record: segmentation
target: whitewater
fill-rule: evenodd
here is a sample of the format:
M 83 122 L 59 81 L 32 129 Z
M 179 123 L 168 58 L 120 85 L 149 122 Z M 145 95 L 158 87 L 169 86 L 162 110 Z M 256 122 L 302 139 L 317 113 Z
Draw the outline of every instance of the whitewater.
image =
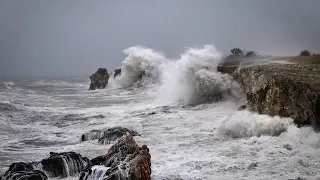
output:
M 206 45 L 202 47 L 186 49 L 179 59 L 170 59 L 162 53 L 140 46 L 134 46 L 123 51 L 127 56 L 122 63 L 122 75 L 115 78 L 110 77 L 108 86 L 103 90 L 87 91 L 90 83 L 89 78 L 73 78 L 1 81 L 0 90 L 0 174 L 4 173 L 12 163 L 38 161 L 47 157 L 50 152 L 62 152 L 73 151 L 91 159 L 100 155 L 105 154 L 112 144 L 101 145 L 96 141 L 90 141 L 80 142 L 81 135 L 92 130 L 99 130 L 119 126 L 134 130 L 141 135 L 134 137 L 139 145 L 146 144 L 150 150 L 152 170 L 152 179 L 179 180 L 192 180 L 196 179 L 223 180 L 241 179 L 248 180 L 291 179 L 301 178 L 308 179 L 320 179 L 320 136 L 310 127 L 296 127 L 290 118 L 271 117 L 247 111 L 238 111 L 238 107 L 245 103 L 245 96 L 230 76 L 217 72 L 217 67 L 221 61 L 222 54 L 212 45 Z M 67 179 L 78 179 L 78 177 L 68 177 Z

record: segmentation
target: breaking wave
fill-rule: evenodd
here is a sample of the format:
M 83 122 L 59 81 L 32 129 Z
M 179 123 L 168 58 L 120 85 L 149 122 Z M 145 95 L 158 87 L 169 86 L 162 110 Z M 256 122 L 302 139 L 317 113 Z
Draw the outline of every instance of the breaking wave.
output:
M 221 99 L 227 94 L 237 95 L 237 85 L 229 75 L 218 72 L 217 68 L 222 59 L 220 54 L 213 45 L 206 45 L 201 48 L 191 48 L 181 55 L 181 59 L 177 61 L 168 63 L 166 67 L 162 70 L 161 83 L 159 94 L 160 98 L 170 101 L 181 102 L 185 104 L 195 104 L 214 99 Z
M 139 46 L 136 46 L 126 49 L 123 51 L 127 56 L 122 63 L 121 72 L 121 76 L 115 79 L 115 83 L 125 88 L 131 87 L 132 86 L 139 81 L 145 81 L 142 83 L 150 82 L 156 82 L 159 77 L 161 73 L 160 68 L 162 64 L 168 62 L 164 55 L 153 50 Z
M 15 86 L 15 83 L 10 81 L 11 82 L 4 82 L 3 81 L 2 86 L 7 89 L 12 89 L 13 86 Z
M 282 133 L 287 131 L 289 127 L 294 126 L 293 119 L 289 118 L 281 118 L 277 116 L 273 117 L 266 115 L 261 115 L 247 111 L 239 111 L 223 120 L 221 124 L 218 129 L 219 134 L 229 136 L 233 138 L 248 137 L 256 136 L 258 137 L 263 135 L 276 136 L 280 135 Z
M 220 54 L 213 45 L 206 45 L 201 48 L 191 48 L 181 55 L 180 60 L 169 60 L 161 53 L 156 52 L 152 49 L 144 48 L 140 46 L 135 46 L 124 50 L 124 53 L 128 55 L 122 63 L 121 75 L 115 79 L 115 83 L 125 88 L 132 87 L 140 87 L 151 83 L 159 85 L 157 95 L 161 100 L 175 102 L 181 102 L 185 104 L 196 104 L 204 101 L 220 99 L 228 95 L 239 97 L 239 93 L 237 84 L 229 75 L 218 72 L 217 67 L 222 59 Z

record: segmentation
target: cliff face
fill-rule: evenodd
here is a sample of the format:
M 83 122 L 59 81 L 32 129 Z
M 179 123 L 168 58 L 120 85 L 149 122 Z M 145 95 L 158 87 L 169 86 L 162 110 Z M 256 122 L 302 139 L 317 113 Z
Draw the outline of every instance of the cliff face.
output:
M 242 65 L 231 63 L 225 63 L 218 67 L 219 72 L 230 74 L 239 84 L 241 88 L 245 93 L 247 97 L 247 101 L 246 108 L 253 111 L 263 114 L 267 114 L 273 116 L 278 115 L 282 117 L 291 117 L 298 126 L 307 125 L 320 126 L 320 65 L 316 64 L 282 64 L 272 63 L 257 65 L 252 64 L 254 63 L 247 63 L 246 65 Z

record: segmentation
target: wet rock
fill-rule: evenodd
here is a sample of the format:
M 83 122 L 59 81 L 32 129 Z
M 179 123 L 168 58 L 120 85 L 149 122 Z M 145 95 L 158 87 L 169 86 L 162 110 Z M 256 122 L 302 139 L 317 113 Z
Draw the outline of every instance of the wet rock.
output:
M 283 147 L 284 148 L 290 151 L 293 149 L 291 145 L 289 144 L 284 144 Z
M 116 77 L 121 75 L 121 69 L 115 69 L 114 72 L 114 78 L 116 78 Z
M 245 105 L 241 105 L 238 109 L 238 111 L 241 111 L 247 109 L 247 106 Z
M 42 171 L 36 170 L 32 170 L 34 171 L 20 171 L 14 172 L 10 174 L 7 176 L 3 176 L 1 180 L 47 180 L 48 178 Z
M 258 164 L 256 161 L 255 163 L 251 163 L 247 168 L 247 170 L 252 170 L 256 168 L 257 166 L 258 168 Z
M 271 63 L 263 65 L 250 65 L 246 66 L 244 65 L 240 66 L 224 64 L 218 67 L 220 72 L 229 74 L 237 81 L 241 88 L 246 94 L 247 102 L 246 106 L 250 110 L 263 114 L 267 114 L 272 116 L 289 117 L 293 119 L 296 124 L 300 126 L 307 125 L 312 125 L 319 128 L 320 122 L 320 66 L 318 65 L 283 64 L 269 64 Z
M 299 177 L 291 179 L 288 180 L 307 180 L 307 179 Z
M 80 180 L 88 180 L 92 177 L 96 175 L 102 175 L 105 180 L 116 180 L 120 179 L 127 180 L 151 180 L 151 156 L 149 153 L 149 148 L 145 145 L 139 147 L 133 138 L 134 137 L 130 134 L 122 136 L 109 150 L 107 154 L 93 159 L 90 161 L 91 163 L 87 170 L 83 172 L 80 177 Z M 98 171 L 97 168 L 91 168 L 97 165 L 101 166 Z
M 38 170 L 34 170 L 32 165 L 28 163 L 20 162 L 16 163 L 14 163 L 10 165 L 9 170 L 5 172 L 5 174 L 1 177 L 0 178 L 2 180 L 47 180 L 48 178 L 43 172 Z
M 50 157 L 41 161 L 41 170 L 45 172 L 50 178 L 55 177 L 63 178 L 66 177 L 71 176 L 75 176 L 79 175 L 80 172 L 85 169 L 85 167 L 89 164 L 89 160 L 85 157 L 82 157 L 81 155 L 74 152 L 68 152 L 58 153 L 50 152 Z
M 68 152 L 58 153 L 50 152 L 50 157 L 39 162 L 26 163 L 22 162 L 14 163 L 10 165 L 9 169 L 3 176 L 1 180 L 39 180 L 44 180 L 50 178 L 64 178 L 70 176 L 78 176 L 80 172 L 84 170 L 88 166 L 89 162 L 87 158 L 80 155 L 74 152 Z
M 88 133 L 83 134 L 81 137 L 81 141 L 85 141 L 99 139 L 98 142 L 101 144 L 109 144 L 114 142 L 119 138 L 128 133 L 132 135 L 133 136 L 140 136 L 138 133 L 132 130 L 126 128 L 120 127 L 113 127 L 115 128 L 111 128 L 104 130 L 93 130 Z
M 99 68 L 98 71 L 90 76 L 91 83 L 89 89 L 90 90 L 100 89 L 104 89 L 108 83 L 109 75 L 107 69 L 103 68 Z

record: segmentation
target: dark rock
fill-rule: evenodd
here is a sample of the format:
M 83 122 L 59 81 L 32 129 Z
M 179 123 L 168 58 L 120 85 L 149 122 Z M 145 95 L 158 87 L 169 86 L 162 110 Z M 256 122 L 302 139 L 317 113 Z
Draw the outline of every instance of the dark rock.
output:
M 116 77 L 121 75 L 121 69 L 115 69 L 114 72 L 114 78 L 116 78 Z
M 291 179 L 288 180 L 307 180 L 307 179 L 299 177 Z
M 5 174 L 0 179 L 3 180 L 46 180 L 48 179 L 46 175 L 41 171 L 37 170 L 34 170 L 32 165 L 28 163 L 20 162 L 16 163 L 14 163 L 10 165 L 9 170 L 5 172 Z
M 320 89 L 320 66 L 318 65 L 279 64 L 269 64 L 262 65 L 243 65 L 241 66 L 224 64 L 218 67 L 218 70 L 223 73 L 228 73 L 237 81 L 241 88 L 247 95 L 247 103 L 246 105 L 248 109 L 262 114 L 267 114 L 273 116 L 289 117 L 293 119 L 296 124 L 300 126 L 307 125 L 312 125 L 317 128 L 320 124 L 320 95 L 319 97 Z
M 53 177 L 57 177 L 62 178 L 70 176 L 75 176 L 79 175 L 80 172 L 85 169 L 85 167 L 89 164 L 89 160 L 85 157 L 83 157 L 80 155 L 74 152 L 68 152 L 58 153 L 50 152 L 50 157 L 41 161 L 41 170 L 43 170 L 50 178 Z
M 116 180 L 120 179 L 125 180 L 151 180 L 151 155 L 149 154 L 149 150 L 146 145 L 139 147 L 135 141 L 132 135 L 129 134 L 122 137 L 109 149 L 107 154 L 93 159 L 91 161 L 90 167 L 85 171 L 81 173 L 80 180 L 86 180 L 92 177 L 97 175 L 97 172 L 101 177 L 101 172 L 105 180 Z M 99 165 L 105 167 L 103 171 L 92 170 L 92 166 Z
M 290 151 L 293 149 L 291 145 L 289 144 L 284 144 L 283 147 L 284 148 Z
M 108 83 L 109 75 L 107 69 L 103 68 L 99 68 L 98 71 L 90 76 L 91 83 L 89 89 L 90 90 L 100 89 L 104 89 Z
M 87 158 L 80 155 L 74 152 L 68 152 L 58 153 L 50 152 L 50 157 L 39 162 L 25 163 L 24 162 L 14 163 L 10 165 L 9 169 L 3 176 L 1 180 L 39 180 L 44 180 L 49 178 L 47 177 L 54 178 L 64 178 L 70 176 L 78 176 L 80 172 L 84 170 L 88 166 L 90 162 Z
M 245 105 L 241 105 L 238 109 L 238 111 L 241 111 L 247 109 L 247 106 Z
M 30 171 L 17 171 L 12 173 L 7 176 L 3 176 L 1 180 L 46 180 L 49 178 L 41 171 L 37 170 L 34 170 Z
M 110 128 L 106 130 L 93 130 L 88 133 L 86 133 L 81 136 L 81 141 L 86 141 L 90 140 L 99 139 L 98 142 L 101 144 L 109 144 L 114 142 L 119 138 L 128 133 L 132 135 L 133 136 L 140 136 L 138 133 L 132 130 L 126 128 L 120 127 L 113 127 L 115 128 Z
M 247 168 L 249 170 L 256 169 L 254 168 L 258 167 L 258 163 L 256 161 L 255 163 L 251 163 Z

